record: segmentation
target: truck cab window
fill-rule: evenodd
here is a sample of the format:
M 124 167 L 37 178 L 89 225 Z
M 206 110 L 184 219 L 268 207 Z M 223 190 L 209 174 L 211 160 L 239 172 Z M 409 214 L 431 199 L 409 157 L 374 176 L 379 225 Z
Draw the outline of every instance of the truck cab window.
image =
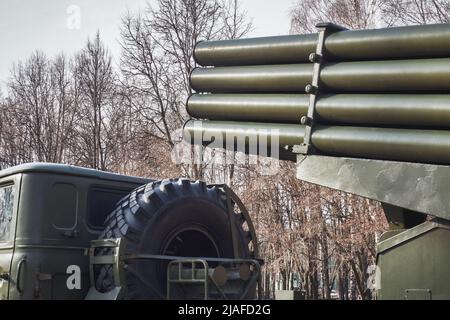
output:
M 112 189 L 96 187 L 90 190 L 88 197 L 89 209 L 88 208 L 87 223 L 92 229 L 103 230 L 104 226 L 104 222 L 106 218 L 114 209 L 117 202 L 122 198 L 128 194 L 131 190 Z
M 12 186 L 0 187 L 0 242 L 6 242 L 10 239 L 12 216 L 13 218 L 14 189 L 14 186 L 10 185 Z

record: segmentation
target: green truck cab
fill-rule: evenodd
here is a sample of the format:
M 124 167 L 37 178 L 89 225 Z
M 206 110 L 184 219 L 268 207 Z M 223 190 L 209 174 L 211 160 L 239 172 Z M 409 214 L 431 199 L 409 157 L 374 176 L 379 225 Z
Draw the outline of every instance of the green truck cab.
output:
M 184 194 L 165 199 L 164 193 L 182 185 L 189 190 L 197 185 L 203 186 L 206 193 L 221 192 L 218 188 L 186 180 L 169 180 L 163 182 L 59 164 L 31 163 L 0 171 L 0 299 L 84 299 L 88 296 L 95 299 L 119 298 L 108 296 L 109 289 L 101 289 L 92 282 L 99 281 L 93 267 L 91 241 L 100 238 L 108 244 L 109 238 L 118 239 L 117 234 L 113 234 L 111 225 L 112 217 L 123 213 L 126 219 L 117 219 L 121 232 L 133 229 L 139 210 L 149 212 L 153 200 L 138 201 L 143 207 L 133 204 L 129 197 L 138 194 L 140 190 L 154 189 L 153 193 L 146 191 L 151 199 L 161 195 L 154 201 L 161 201 L 166 204 L 160 208 L 152 219 L 143 220 L 146 224 L 153 223 L 145 228 L 153 233 L 144 232 L 139 250 L 129 245 L 126 253 L 133 253 L 138 261 L 130 262 L 120 261 L 120 266 L 133 265 L 138 269 L 150 264 L 149 260 L 158 260 L 158 265 L 176 262 L 175 254 L 179 259 L 190 256 L 220 259 L 249 258 L 248 254 L 237 256 L 224 251 L 229 243 L 236 244 L 235 240 L 216 238 L 224 228 L 209 221 L 196 220 L 196 215 L 189 218 L 195 228 L 188 226 L 180 218 L 183 206 L 201 200 L 195 209 L 201 211 L 206 202 L 200 193 Z M 158 279 L 149 279 L 148 274 L 140 278 L 142 283 L 156 282 L 160 292 L 156 298 L 166 297 L 166 270 L 158 274 Z M 167 248 L 172 248 L 173 252 L 148 249 L 146 243 L 158 241 L 156 236 L 161 238 L 160 242 Z M 161 225 L 157 217 L 165 221 L 170 213 L 167 208 L 178 208 L 170 226 Z M 118 287 L 126 288 L 130 277 L 124 279 L 109 279 Z M 184 239 L 188 247 L 184 248 L 174 244 L 174 237 Z M 211 241 L 203 246 L 194 244 L 201 237 L 209 237 Z M 145 288 L 128 298 L 147 298 Z M 123 232 L 123 241 L 141 239 Z M 101 282 L 117 275 L 103 272 Z M 95 267 L 107 270 L 104 261 Z M 225 210 L 219 210 L 217 214 L 225 219 Z M 168 241 L 165 235 L 177 231 Z M 126 290 L 122 291 L 121 297 L 126 299 Z M 109 215 L 109 227 L 104 221 Z M 216 247 L 217 255 L 210 249 Z M 141 200 L 146 195 L 142 191 Z
M 2 279 L 0 283 L 0 298 L 8 299 L 83 299 L 90 288 L 86 250 L 90 247 L 90 241 L 98 238 L 104 228 L 103 223 L 106 217 L 114 208 L 116 202 L 138 186 L 151 182 L 151 180 L 125 176 L 88 169 L 56 164 L 23 164 L 0 172 L 0 267 L 2 271 Z M 81 269 L 81 286 L 69 289 L 66 283 L 69 275 L 78 272 L 77 267 Z

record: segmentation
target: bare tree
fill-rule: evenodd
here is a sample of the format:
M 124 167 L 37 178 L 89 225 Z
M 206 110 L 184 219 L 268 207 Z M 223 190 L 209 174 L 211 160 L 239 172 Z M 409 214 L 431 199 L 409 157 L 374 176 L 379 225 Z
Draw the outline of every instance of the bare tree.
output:
M 30 139 L 27 130 L 19 122 L 16 106 L 10 98 L 5 98 L 0 105 L 0 111 L 2 116 L 0 119 L 0 165 L 1 169 L 11 166 L 26 162 L 32 161 L 32 151 L 30 148 Z
M 447 0 L 404 0 L 400 1 L 396 0 L 384 0 L 384 3 L 382 13 L 383 21 L 388 25 L 408 25 L 415 24 L 419 25 L 437 23 L 450 23 L 450 2 Z
M 331 22 L 353 29 L 363 29 L 380 26 L 380 16 L 381 8 L 385 0 L 299 0 L 291 10 L 291 33 L 309 33 L 316 32 L 315 25 L 320 22 Z
M 129 14 L 123 18 L 121 30 L 121 41 L 123 52 L 121 63 L 121 69 L 124 76 L 123 84 L 128 90 L 128 102 L 140 117 L 148 140 L 159 141 L 162 145 L 166 145 L 167 154 L 176 143 L 177 138 L 173 133 L 182 126 L 188 116 L 184 108 L 186 99 L 192 93 L 189 82 L 190 73 L 196 66 L 193 56 L 194 47 L 198 41 L 216 39 L 241 37 L 248 33 L 251 28 L 251 24 L 247 19 L 244 11 L 240 11 L 238 0 L 159 0 L 155 8 L 149 6 L 143 14 Z M 203 165 L 193 165 L 184 168 L 184 173 L 200 179 L 203 175 Z
M 333 22 L 354 29 L 363 29 L 380 27 L 417 24 L 450 23 L 450 2 L 447 0 L 335 0 L 329 1 L 321 0 L 317 1 L 309 0 L 299 0 L 291 10 L 291 33 L 315 32 L 315 25 L 319 22 Z
M 64 146 L 72 132 L 75 113 L 73 102 L 71 98 L 71 74 L 69 70 L 69 63 L 64 55 L 59 55 L 51 62 L 42 52 L 36 52 L 24 63 L 20 62 L 13 67 L 10 79 L 7 84 L 9 92 L 8 96 L 10 109 L 9 115 L 9 121 L 17 127 L 14 135 L 20 136 L 21 142 L 16 148 L 26 147 L 28 151 L 19 152 L 25 157 L 19 161 L 35 161 L 60 162 L 64 161 Z
M 88 40 L 84 49 L 76 56 L 75 65 L 75 75 L 79 93 L 77 105 L 77 110 L 81 120 L 78 124 L 79 137 L 77 147 L 80 158 L 79 160 L 83 165 L 103 170 L 107 170 L 107 163 L 108 149 L 106 145 L 108 138 L 107 134 L 108 128 L 107 110 L 111 111 L 113 107 L 111 102 L 114 97 L 115 83 L 115 75 L 112 68 L 111 56 L 101 41 L 98 32 L 93 40 Z
M 64 162 L 68 161 L 66 151 L 67 145 L 71 143 L 75 136 L 74 126 L 76 121 L 77 112 L 76 111 L 75 96 L 73 90 L 73 75 L 70 64 L 73 62 L 69 60 L 62 54 L 56 56 L 52 62 L 52 84 L 54 95 L 54 100 L 53 119 L 55 147 L 54 156 L 51 162 Z
M 252 29 L 252 22 L 253 21 L 249 20 L 247 11 L 242 10 L 239 0 L 223 0 L 221 5 L 224 10 L 222 14 L 224 15 L 223 20 L 223 38 L 228 39 L 236 39 L 241 38 L 247 35 Z

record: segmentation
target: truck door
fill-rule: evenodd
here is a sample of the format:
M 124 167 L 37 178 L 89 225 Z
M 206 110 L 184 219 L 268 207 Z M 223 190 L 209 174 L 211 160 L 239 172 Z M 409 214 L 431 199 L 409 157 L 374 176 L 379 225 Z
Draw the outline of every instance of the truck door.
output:
M 14 182 L 14 180 L 10 180 L 0 179 L 0 300 L 8 299 L 9 285 L 10 287 L 12 281 L 10 277 L 10 272 L 14 248 L 15 222 L 15 218 L 17 210 L 17 186 Z

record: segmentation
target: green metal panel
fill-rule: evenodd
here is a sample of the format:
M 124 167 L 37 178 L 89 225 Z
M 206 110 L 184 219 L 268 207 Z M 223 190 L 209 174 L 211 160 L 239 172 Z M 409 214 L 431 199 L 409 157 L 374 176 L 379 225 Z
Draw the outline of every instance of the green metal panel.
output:
M 438 25 L 414 26 L 368 30 L 361 30 L 337 32 L 327 37 L 325 44 L 328 59 L 341 60 L 352 60 L 427 57 L 446 57 L 450 51 L 450 24 L 436 24 Z M 298 35 L 215 41 L 206 41 L 198 43 L 194 52 L 194 56 L 199 65 L 210 66 L 220 66 L 287 63 L 307 62 L 309 54 L 315 51 L 318 35 L 313 33 L 304 35 Z
M 105 180 L 130 183 L 145 184 L 154 180 L 140 177 L 127 176 L 109 172 L 63 164 L 49 163 L 34 162 L 32 163 L 27 163 L 4 169 L 0 171 L 0 178 L 10 176 L 19 173 L 45 173 L 66 175 L 78 177 L 89 177 L 98 180 Z
M 419 212 L 450 220 L 450 200 L 448 194 L 450 187 L 450 167 L 446 166 L 403 162 L 348 158 L 313 155 L 309 156 L 298 156 L 297 169 L 297 178 L 312 183 L 369 198 L 398 207 L 408 209 L 415 212 Z
M 341 92 L 410 92 L 420 91 L 425 92 L 446 91 L 450 90 L 450 59 L 445 57 L 440 59 L 421 59 L 381 61 L 366 61 L 331 63 L 324 64 L 320 74 L 322 83 L 326 91 Z M 192 88 L 198 92 L 227 93 L 283 93 L 287 92 L 296 93 L 304 92 L 305 86 L 311 83 L 313 68 L 313 64 L 288 64 L 286 65 L 271 65 L 232 67 L 198 68 L 194 69 L 190 78 Z
M 392 125 L 410 127 L 414 126 L 419 127 L 431 126 L 440 127 L 450 127 L 450 95 L 444 94 L 428 94 L 424 95 L 416 94 L 337 94 L 331 95 L 319 96 L 316 106 L 317 119 L 321 122 L 341 124 L 357 124 Z M 306 115 L 309 101 L 309 96 L 305 94 L 193 94 L 187 102 L 188 113 L 194 118 L 214 120 L 287 123 L 300 123 L 301 117 Z
M 450 299 L 450 276 L 448 270 L 450 266 L 450 252 L 447 247 L 450 242 L 450 228 L 448 222 L 435 220 L 429 221 L 407 230 L 379 243 L 377 249 L 377 269 L 376 282 L 378 299 L 422 299 Z
M 429 165 L 413 163 L 335 157 L 313 156 L 299 156 L 297 167 L 297 177 L 301 180 L 351 193 L 402 208 L 406 208 L 414 212 L 421 212 L 448 220 L 450 219 L 450 201 L 448 197 L 450 186 L 450 168 L 446 166 Z M 428 221 L 410 229 L 404 230 L 392 230 L 382 236 L 377 249 L 377 299 L 450 299 L 450 279 L 448 273 L 450 262 L 450 253 L 447 248 L 450 241 L 450 230 L 447 222 L 436 220 L 432 222 Z M 408 227 L 406 224 L 399 227 Z
M 117 175 L 93 170 L 62 165 L 40 164 L 29 164 L 8 169 L 0 172 L 4 179 L 21 176 L 20 198 L 18 202 L 17 227 L 14 254 L 12 260 L 10 274 L 15 284 L 19 278 L 20 288 L 16 284 L 9 287 L 9 299 L 83 299 L 86 295 L 90 286 L 88 269 L 89 263 L 86 251 L 90 246 L 90 241 L 97 238 L 101 231 L 92 229 L 87 222 L 87 216 L 89 211 L 88 198 L 92 189 L 99 188 L 128 192 L 145 182 L 152 180 Z M 69 276 L 67 269 L 71 264 L 81 268 L 81 289 L 70 290 L 66 283 Z M 105 206 L 114 206 L 114 203 L 104 203 Z

